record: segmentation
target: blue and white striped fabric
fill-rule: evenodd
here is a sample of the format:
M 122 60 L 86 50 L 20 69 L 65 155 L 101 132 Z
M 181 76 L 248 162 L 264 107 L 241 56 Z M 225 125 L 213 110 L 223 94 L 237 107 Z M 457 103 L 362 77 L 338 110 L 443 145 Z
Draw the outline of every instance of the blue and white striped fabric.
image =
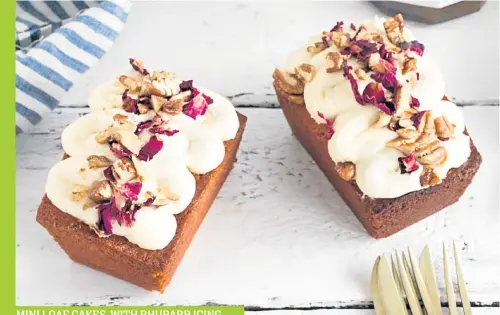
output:
M 57 107 L 63 96 L 84 73 L 98 62 L 109 49 L 123 28 L 128 16 L 131 2 L 127 0 L 112 0 L 108 1 L 17 1 L 16 16 L 16 133 L 25 131 L 40 121 L 43 115 Z

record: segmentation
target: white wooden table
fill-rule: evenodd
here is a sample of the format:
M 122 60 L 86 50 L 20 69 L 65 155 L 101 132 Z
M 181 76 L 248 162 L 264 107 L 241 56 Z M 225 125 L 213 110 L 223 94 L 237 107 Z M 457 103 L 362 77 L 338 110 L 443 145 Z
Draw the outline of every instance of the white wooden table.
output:
M 458 203 L 388 239 L 378 240 L 371 239 L 298 142 L 293 138 L 280 110 L 270 86 L 272 70 L 300 40 L 340 19 L 360 20 L 373 16 L 377 12 L 366 3 L 278 4 L 249 3 L 203 4 L 190 12 L 188 35 L 197 30 L 197 42 L 173 32 L 169 38 L 185 50 L 168 49 L 150 50 L 136 42 L 145 42 L 157 36 L 158 28 L 182 22 L 180 16 L 189 9 L 189 3 L 134 3 L 128 27 L 97 69 L 93 69 L 68 95 L 63 105 L 50 114 L 34 129 L 17 137 L 17 280 L 16 295 L 18 305 L 66 304 L 91 305 L 165 305 L 244 304 L 250 312 L 274 315 L 296 314 L 317 315 L 331 314 L 336 315 L 373 314 L 369 285 L 371 267 L 378 254 L 410 245 L 416 253 L 426 244 L 431 244 L 437 262 L 442 241 L 456 239 L 461 248 L 462 264 L 476 315 L 500 314 L 500 282 L 498 268 L 500 264 L 500 218 L 498 194 L 499 142 L 498 73 L 490 69 L 498 68 L 498 41 L 481 41 L 491 49 L 476 50 L 477 61 L 487 54 L 490 61 L 487 65 L 481 62 L 466 66 L 459 76 L 456 65 L 469 59 L 469 47 L 463 45 L 463 35 L 477 33 L 470 30 L 470 24 L 484 28 L 499 18 L 489 11 L 498 9 L 498 3 L 488 3 L 483 11 L 463 19 L 433 27 L 415 25 L 416 33 L 424 37 L 429 49 L 441 62 L 448 85 L 448 94 L 463 103 L 468 129 L 483 156 L 483 164 L 472 184 Z M 43 194 L 46 177 L 51 166 L 61 159 L 60 134 L 65 126 L 88 110 L 84 104 L 89 90 L 99 82 L 127 66 L 125 60 L 130 56 L 141 58 L 156 67 L 170 66 L 172 70 L 233 98 L 248 121 L 237 163 L 181 264 L 171 286 L 164 295 L 149 292 L 71 262 L 45 230 L 35 222 L 36 210 Z M 438 277 L 443 295 L 442 266 L 438 263 Z M 465 53 L 449 54 L 462 46 Z M 489 32 L 498 38 L 498 31 L 494 26 Z M 219 53 L 223 43 L 225 52 Z M 446 39 L 448 44 L 438 46 Z

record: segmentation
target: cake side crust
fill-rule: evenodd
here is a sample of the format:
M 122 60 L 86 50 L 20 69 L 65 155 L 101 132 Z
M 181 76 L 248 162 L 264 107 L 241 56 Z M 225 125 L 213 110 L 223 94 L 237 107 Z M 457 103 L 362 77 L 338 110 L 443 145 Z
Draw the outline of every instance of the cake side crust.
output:
M 370 235 L 376 238 L 388 237 L 454 203 L 459 199 L 471 182 L 481 163 L 481 157 L 472 140 L 470 142 L 471 154 L 468 160 L 460 167 L 449 171 L 446 178 L 438 185 L 422 190 L 410 193 L 397 198 L 386 198 L 374 199 L 363 195 L 354 181 L 345 181 L 340 177 L 335 169 L 335 164 L 330 157 L 325 136 L 328 131 L 326 124 L 317 124 L 311 117 L 305 106 L 303 95 L 293 95 L 285 93 L 275 83 L 274 85 L 278 99 L 287 121 L 291 128 L 293 133 L 302 145 L 308 152 L 322 171 L 357 217 Z
M 240 126 L 235 138 L 224 142 L 226 152 L 222 163 L 215 170 L 203 175 L 195 175 L 196 183 L 196 192 L 190 205 L 182 212 L 176 215 L 177 223 L 177 230 L 174 237 L 166 248 L 159 250 L 145 250 L 130 242 L 123 237 L 114 235 L 107 238 L 99 238 L 89 226 L 70 215 L 59 210 L 45 195 L 38 209 L 36 220 L 49 232 L 71 259 L 77 262 L 147 289 L 163 292 L 165 288 L 170 282 L 188 247 L 236 161 L 236 154 L 240 145 L 247 118 L 238 113 Z

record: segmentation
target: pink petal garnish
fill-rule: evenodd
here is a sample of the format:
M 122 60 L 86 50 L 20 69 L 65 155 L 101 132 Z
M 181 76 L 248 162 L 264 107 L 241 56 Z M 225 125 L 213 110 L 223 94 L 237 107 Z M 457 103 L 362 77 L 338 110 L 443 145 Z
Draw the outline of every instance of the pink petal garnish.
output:
M 126 89 L 122 95 L 122 105 L 124 110 L 131 113 L 136 113 L 137 111 L 137 100 L 133 99 L 132 97 L 128 96 L 128 89 Z
M 331 32 L 342 32 L 343 30 L 343 25 L 344 25 L 343 21 L 338 21 L 340 22 L 337 22 L 335 26 L 329 31 Z
M 97 206 L 99 217 L 97 224 L 99 230 L 103 231 L 105 235 L 110 235 L 113 233 L 112 224 L 113 220 L 120 216 L 119 215 L 120 210 L 117 207 L 113 196 L 110 201 L 102 203 Z
M 359 104 L 364 105 L 361 95 L 359 91 L 358 85 L 356 80 L 350 71 L 352 70 L 352 67 L 347 65 L 347 61 L 344 61 L 343 66 L 343 73 L 344 75 L 349 81 L 356 100 Z
M 385 44 L 382 44 L 379 50 L 380 57 L 385 60 L 391 63 L 392 65 L 393 61 L 393 53 L 389 51 L 385 48 Z
M 385 102 L 385 94 L 381 84 L 377 83 L 371 82 L 365 88 L 362 95 L 363 102 L 369 104 L 376 105 L 380 103 Z
M 139 135 L 142 131 L 143 130 L 149 128 L 153 126 L 153 122 L 152 120 L 148 120 L 146 121 L 140 122 L 137 126 L 137 128 L 135 132 L 136 135 Z
M 131 58 L 129 58 L 129 61 L 134 70 L 138 71 L 141 75 L 147 75 L 150 73 L 144 68 L 140 68 L 135 65 L 135 59 Z
M 194 119 L 199 115 L 204 115 L 206 112 L 209 104 L 213 102 L 213 100 L 209 97 L 198 91 L 197 89 L 193 88 L 193 97 L 183 109 L 184 114 Z
M 395 72 L 391 72 L 383 73 L 374 72 L 373 74 L 372 72 L 371 78 L 377 82 L 382 84 L 382 86 L 391 92 L 394 93 L 397 87 L 400 85 L 396 78 L 396 76 Z
M 412 96 L 411 95 L 411 100 L 410 107 L 416 109 L 420 107 L 420 103 L 418 99 Z
M 182 91 L 191 90 L 193 87 L 193 80 L 190 80 L 186 81 L 182 81 L 179 86 L 181 90 Z
M 425 46 L 421 43 L 416 40 L 409 42 L 405 42 L 400 45 L 401 48 L 405 50 L 408 49 L 416 53 L 420 56 L 424 56 L 423 55 L 425 48 Z
M 142 183 L 140 182 L 134 182 L 130 183 L 131 182 L 123 184 L 119 188 L 119 192 L 125 197 L 131 200 L 136 201 L 140 192 L 142 187 Z
M 325 136 L 325 139 L 330 140 L 333 134 L 334 134 L 333 121 L 329 119 L 326 118 L 323 113 L 322 113 L 318 111 L 317 113 L 320 118 L 324 119 L 326 124 L 328 127 L 328 132 Z
M 118 157 L 120 158 L 123 157 L 127 157 L 132 155 L 132 152 L 131 152 L 127 149 L 117 142 L 113 142 L 113 141 L 109 143 L 109 147 L 112 152 Z
M 115 178 L 112 171 L 112 167 L 111 165 L 107 167 L 103 172 L 106 179 L 112 182 L 115 182 Z
M 367 40 L 361 39 L 363 40 L 355 40 L 351 41 L 350 46 L 343 49 L 341 53 L 344 55 L 350 55 L 356 58 L 361 61 L 365 61 L 369 58 L 371 54 L 377 52 L 377 45 L 375 42 L 371 42 Z
M 400 166 L 401 174 L 410 173 L 417 170 L 419 166 L 413 153 L 405 157 L 402 157 L 398 158 L 399 164 Z
M 154 134 L 161 134 L 169 136 L 172 136 L 179 132 L 180 131 L 175 129 L 173 130 L 164 129 L 160 126 L 158 126 L 156 127 L 150 128 L 149 131 Z
M 163 145 L 163 141 L 155 136 L 153 136 L 146 145 L 142 147 L 137 157 L 141 160 L 144 161 L 148 161 L 150 160 L 162 149 Z
M 413 122 L 413 126 L 415 126 L 418 130 L 419 128 L 419 127 L 422 122 L 423 118 L 425 115 L 427 111 L 422 111 L 417 113 L 416 113 L 409 119 Z

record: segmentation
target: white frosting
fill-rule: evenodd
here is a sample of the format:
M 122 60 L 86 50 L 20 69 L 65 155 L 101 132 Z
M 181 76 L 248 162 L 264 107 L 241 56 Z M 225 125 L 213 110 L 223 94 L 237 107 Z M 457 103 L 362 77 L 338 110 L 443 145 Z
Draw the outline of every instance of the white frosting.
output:
M 195 120 L 183 114 L 171 115 L 161 112 L 162 119 L 167 122 L 171 130 L 180 130 L 172 136 L 157 135 L 163 142 L 163 148 L 149 161 L 134 160 L 135 167 L 143 179 L 141 192 L 138 196 L 138 202 L 144 202 L 147 198 L 146 191 L 154 192 L 158 199 L 164 191 L 179 198 L 174 201 L 170 199 L 167 204 L 157 207 L 142 207 L 136 212 L 134 224 L 130 226 L 120 226 L 117 222 L 113 222 L 113 234 L 124 236 L 131 242 L 145 249 L 154 250 L 164 248 L 175 235 L 177 223 L 173 215 L 184 211 L 192 201 L 196 190 L 196 182 L 192 173 L 204 174 L 213 170 L 223 161 L 225 153 L 224 141 L 234 139 L 239 127 L 239 120 L 236 112 L 230 101 L 222 96 L 209 90 L 197 88 L 215 101 L 209 105 L 206 113 Z M 46 188 L 48 197 L 56 207 L 95 228 L 98 220 L 98 211 L 95 207 L 83 210 L 84 201 L 74 202 L 71 197 L 75 185 L 91 186 L 95 181 L 104 180 L 103 168 L 89 169 L 87 159 L 88 155 L 104 155 L 113 161 L 118 158 L 111 152 L 108 144 L 98 144 L 94 138 L 97 134 L 118 123 L 113 120 L 114 115 L 119 114 L 127 116 L 129 121 L 135 124 L 152 119 L 155 115 L 154 110 L 142 115 L 128 113 L 122 109 L 122 97 L 125 87 L 116 79 L 95 88 L 88 101 L 92 112 L 80 118 L 66 128 L 61 137 L 63 150 L 71 157 L 56 164 L 50 171 Z M 146 129 L 137 136 L 131 131 L 127 136 L 134 137 L 144 146 L 153 135 Z M 126 75 L 138 77 L 133 71 Z M 169 82 L 177 86 L 181 81 Z M 129 93 L 133 98 L 137 98 L 137 94 Z
M 380 111 L 372 105 L 360 105 L 355 99 L 350 83 L 343 75 L 342 71 L 327 73 L 325 69 L 325 57 L 328 52 L 337 50 L 335 44 L 318 54 L 307 53 L 307 47 L 321 41 L 321 35 L 314 37 L 304 46 L 293 52 L 287 59 L 284 70 L 293 74 L 296 67 L 304 63 L 312 64 L 316 68 L 316 73 L 312 80 L 304 86 L 304 99 L 308 112 L 317 123 L 325 123 L 324 119 L 319 116 L 318 111 L 334 122 L 334 133 L 328 144 L 328 152 L 335 163 L 349 161 L 356 164 L 356 182 L 365 195 L 375 198 L 395 198 L 413 191 L 422 189 L 419 179 L 423 167 L 409 174 L 401 174 L 398 158 L 404 156 L 398 150 L 386 147 L 387 142 L 398 137 L 396 133 L 386 128 L 373 127 Z M 431 110 L 433 117 L 445 116 L 456 127 L 454 137 L 441 143 L 447 152 L 447 160 L 437 171 L 439 177 L 444 179 L 449 169 L 459 167 L 467 160 L 470 154 L 469 137 L 463 134 L 464 128 L 464 120 L 460 109 L 453 103 L 441 100 L 444 95 L 444 81 L 437 67 L 427 56 L 423 57 L 412 54 L 417 60 L 417 71 L 420 77 L 410 94 L 420 101 L 420 110 Z M 383 26 L 384 19 L 377 19 L 361 23 L 366 27 L 368 32 L 377 32 L 387 40 L 386 32 Z M 359 92 L 362 93 L 365 86 L 374 79 L 357 80 Z M 412 33 L 404 28 L 403 35 L 407 41 L 415 40 Z M 398 68 L 397 77 L 400 82 L 405 81 L 410 74 L 403 76 Z M 353 57 L 347 61 L 351 65 L 355 65 L 357 61 Z M 349 29 L 352 38 L 355 32 Z M 344 31 L 350 26 L 344 26 Z

